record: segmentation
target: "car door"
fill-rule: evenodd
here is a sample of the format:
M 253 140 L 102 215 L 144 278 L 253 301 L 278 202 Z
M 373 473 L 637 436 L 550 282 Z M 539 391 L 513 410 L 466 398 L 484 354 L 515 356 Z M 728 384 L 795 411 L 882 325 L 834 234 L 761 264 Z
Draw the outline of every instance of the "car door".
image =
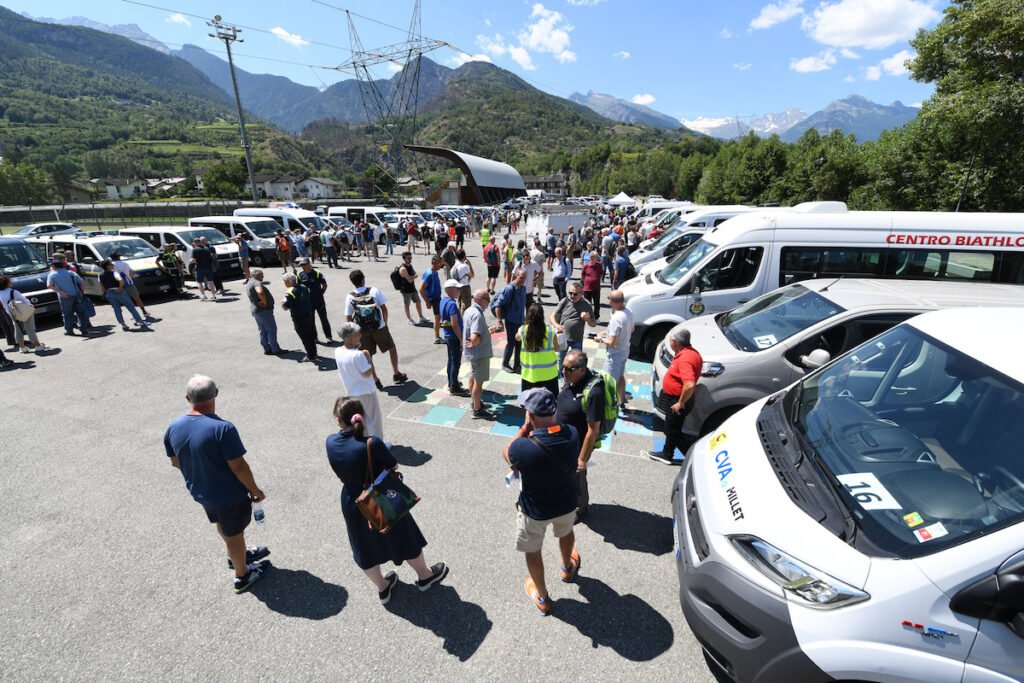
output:
M 102 260 L 91 246 L 83 244 L 76 244 L 74 252 L 80 275 L 84 282 L 86 294 L 96 296 L 102 295 L 102 289 L 99 283 L 99 277 L 101 269 L 99 264 Z
M 760 293 L 760 283 L 764 269 L 764 248 L 760 246 L 741 246 L 722 251 L 693 276 L 691 287 L 695 287 L 693 299 L 694 303 L 689 306 L 689 312 L 693 315 L 715 314 L 729 310 L 749 300 Z
M 1024 636 L 1013 630 L 1007 623 L 983 618 L 980 622 L 978 633 L 967 660 L 964 683 L 979 683 L 992 680 L 991 671 L 999 672 L 1015 680 L 1024 680 Z M 1024 550 L 1004 562 L 996 573 L 1000 575 L 1000 584 L 1005 586 L 1007 577 L 1020 581 L 1022 567 L 1024 567 Z

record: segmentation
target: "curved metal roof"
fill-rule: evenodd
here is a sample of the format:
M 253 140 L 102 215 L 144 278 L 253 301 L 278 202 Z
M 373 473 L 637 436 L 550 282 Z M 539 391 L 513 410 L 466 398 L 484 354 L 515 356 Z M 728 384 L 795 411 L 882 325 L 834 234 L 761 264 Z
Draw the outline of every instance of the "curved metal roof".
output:
M 467 184 L 489 201 L 491 195 L 514 196 L 527 194 L 525 184 L 519 172 L 511 165 L 445 148 L 414 145 L 406 145 L 407 150 L 438 156 L 446 159 L 458 166 L 467 179 Z M 498 190 L 497 194 L 487 190 Z

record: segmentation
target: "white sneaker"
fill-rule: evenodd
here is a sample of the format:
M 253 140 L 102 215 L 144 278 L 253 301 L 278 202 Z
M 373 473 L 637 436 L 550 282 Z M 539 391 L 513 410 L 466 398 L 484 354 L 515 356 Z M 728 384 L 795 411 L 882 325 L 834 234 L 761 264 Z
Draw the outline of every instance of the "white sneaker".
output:
M 408 318 L 407 321 L 408 324 L 412 326 L 417 326 L 417 323 L 415 322 L 410 318 Z
M 37 344 L 34 350 L 37 352 L 42 351 L 46 351 L 50 350 L 50 347 L 44 344 Z
M 20 347 L 20 353 L 24 354 L 28 354 L 32 351 L 27 347 Z

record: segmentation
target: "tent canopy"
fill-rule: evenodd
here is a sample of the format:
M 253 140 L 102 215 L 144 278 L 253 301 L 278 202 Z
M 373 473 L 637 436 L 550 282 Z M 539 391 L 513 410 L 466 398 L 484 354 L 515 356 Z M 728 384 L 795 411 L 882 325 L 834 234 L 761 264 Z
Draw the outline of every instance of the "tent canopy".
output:
M 636 201 L 631 198 L 624 191 L 606 201 L 607 204 L 615 206 L 632 206 L 636 205 Z

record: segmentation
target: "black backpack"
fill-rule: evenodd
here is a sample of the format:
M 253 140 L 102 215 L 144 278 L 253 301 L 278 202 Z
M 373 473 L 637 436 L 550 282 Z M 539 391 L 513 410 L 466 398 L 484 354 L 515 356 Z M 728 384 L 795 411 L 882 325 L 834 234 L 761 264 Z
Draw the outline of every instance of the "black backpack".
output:
M 379 328 L 382 320 L 382 315 L 370 288 L 367 288 L 362 294 L 355 291 L 351 294 L 354 311 L 353 319 L 359 326 L 362 331 L 371 331 Z
M 401 275 L 399 271 L 402 266 L 399 266 L 394 268 L 390 275 L 391 281 L 393 285 L 396 290 L 401 291 L 403 287 L 405 280 Z
M 635 278 L 637 276 L 637 272 L 631 261 L 627 261 L 626 271 L 625 275 L 625 279 L 628 280 Z

